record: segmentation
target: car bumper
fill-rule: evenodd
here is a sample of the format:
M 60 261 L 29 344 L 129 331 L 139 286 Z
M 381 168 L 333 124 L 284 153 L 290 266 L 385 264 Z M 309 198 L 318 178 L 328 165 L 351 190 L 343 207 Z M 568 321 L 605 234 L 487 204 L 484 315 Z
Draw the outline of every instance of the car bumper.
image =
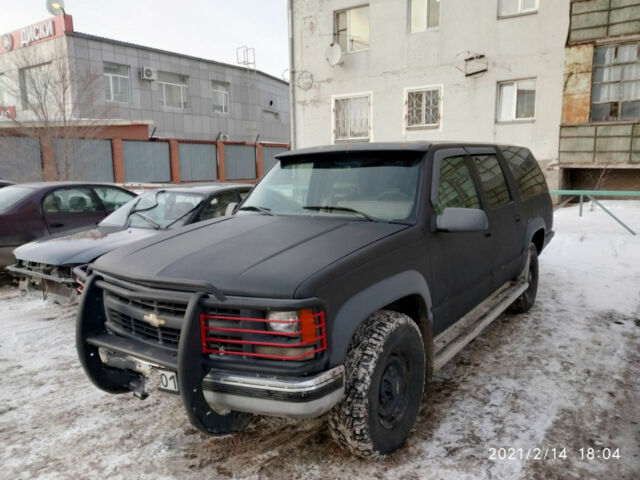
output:
M 144 376 L 154 370 L 167 370 L 177 375 L 177 389 L 192 424 L 202 432 L 219 434 L 210 418 L 235 411 L 293 418 L 312 418 L 324 414 L 344 397 L 344 369 L 341 365 L 330 369 L 322 368 L 311 372 L 279 367 L 282 372 L 245 370 L 232 371 L 210 360 L 202 351 L 201 305 L 208 297 L 202 293 L 191 293 L 180 330 L 180 337 L 177 351 L 151 345 L 144 341 L 111 333 L 106 330 L 102 306 L 88 300 L 100 297 L 99 288 L 111 288 L 92 274 L 87 278 L 78 313 L 76 336 L 76 349 L 85 372 L 96 386 L 111 393 L 121 393 L 134 390 L 140 394 L 140 384 L 144 385 Z M 150 294 L 148 289 L 127 293 L 132 297 L 146 298 Z

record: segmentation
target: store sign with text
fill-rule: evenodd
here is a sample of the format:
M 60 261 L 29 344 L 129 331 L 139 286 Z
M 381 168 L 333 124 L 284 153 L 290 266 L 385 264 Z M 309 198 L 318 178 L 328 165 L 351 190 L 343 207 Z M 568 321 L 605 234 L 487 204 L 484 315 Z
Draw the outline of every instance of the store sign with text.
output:
M 55 35 L 53 19 L 38 24 L 30 26 L 21 30 L 21 46 L 25 47 L 36 41 L 42 40 L 51 37 Z

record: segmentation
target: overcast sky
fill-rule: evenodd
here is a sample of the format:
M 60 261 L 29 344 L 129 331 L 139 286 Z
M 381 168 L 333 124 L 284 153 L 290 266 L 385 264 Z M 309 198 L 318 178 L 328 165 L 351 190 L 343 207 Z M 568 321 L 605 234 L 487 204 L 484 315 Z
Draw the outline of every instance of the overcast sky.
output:
M 67 13 L 73 16 L 75 30 L 81 32 L 228 63 L 236 64 L 236 48 L 245 45 L 255 48 L 256 64 L 258 69 L 281 78 L 283 73 L 288 67 L 288 38 L 286 0 L 72 0 L 64 0 Z M 0 0 L 2 7 L 0 14 L 0 34 L 16 30 L 50 17 L 44 0 Z

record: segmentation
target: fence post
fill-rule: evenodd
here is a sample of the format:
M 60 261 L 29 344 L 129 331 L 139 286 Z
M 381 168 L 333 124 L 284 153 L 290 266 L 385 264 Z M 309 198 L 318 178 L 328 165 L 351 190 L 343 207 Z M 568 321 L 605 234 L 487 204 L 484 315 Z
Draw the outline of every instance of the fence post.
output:
M 259 143 L 256 143 L 256 180 L 258 180 L 263 177 L 264 172 L 263 157 L 263 144 Z
M 177 139 L 169 139 L 169 145 L 170 167 L 171 183 L 181 183 L 180 174 L 180 163 L 179 144 Z
M 221 141 L 216 141 L 217 153 L 218 163 L 217 167 L 218 171 L 218 181 L 226 181 L 226 173 L 225 150 L 225 144 Z
M 112 148 L 114 180 L 115 183 L 125 183 L 125 174 L 123 152 L 123 139 L 111 139 L 112 144 Z

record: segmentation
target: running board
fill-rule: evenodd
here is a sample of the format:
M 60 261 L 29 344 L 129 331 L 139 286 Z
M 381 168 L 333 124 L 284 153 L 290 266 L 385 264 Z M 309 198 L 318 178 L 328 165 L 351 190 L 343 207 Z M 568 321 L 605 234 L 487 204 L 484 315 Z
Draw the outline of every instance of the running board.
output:
M 529 286 L 528 282 L 521 279 L 517 282 L 509 282 L 503 285 L 484 301 L 466 314 L 459 320 L 434 338 L 434 357 L 433 372 L 437 371 L 441 368 L 464 347 L 481 333 L 485 328 L 511 305 Z

